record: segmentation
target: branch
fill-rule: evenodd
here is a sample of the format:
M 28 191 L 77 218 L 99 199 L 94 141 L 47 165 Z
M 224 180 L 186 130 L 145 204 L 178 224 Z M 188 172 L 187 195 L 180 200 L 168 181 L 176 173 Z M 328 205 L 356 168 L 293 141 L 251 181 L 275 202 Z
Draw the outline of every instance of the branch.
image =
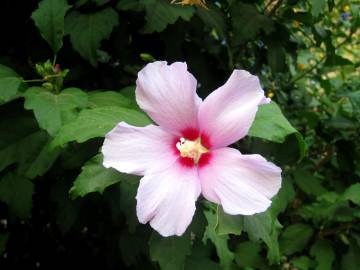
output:
M 299 75 L 293 78 L 286 86 L 286 87 L 289 86 L 297 81 L 301 79 L 309 73 L 313 71 L 315 69 L 327 58 L 327 54 L 325 54 L 317 63 Z M 349 40 L 351 39 L 353 32 L 352 30 L 351 30 L 348 36 L 340 43 L 335 47 L 335 51 L 336 50 L 342 46 Z

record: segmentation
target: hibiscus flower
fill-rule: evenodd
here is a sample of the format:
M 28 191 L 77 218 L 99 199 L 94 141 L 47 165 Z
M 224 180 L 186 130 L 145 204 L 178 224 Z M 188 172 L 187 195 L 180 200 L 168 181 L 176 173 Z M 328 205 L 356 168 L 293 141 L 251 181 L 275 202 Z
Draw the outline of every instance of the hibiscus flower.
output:
M 103 165 L 124 173 L 142 175 L 137 193 L 137 217 L 141 223 L 148 223 L 163 236 L 182 235 L 190 224 L 196 208 L 196 201 L 201 194 L 209 201 L 221 205 L 225 213 L 233 215 L 250 215 L 265 211 L 271 204 L 271 199 L 281 187 L 281 169 L 258 154 L 244 155 L 237 150 L 228 146 L 246 136 L 253 122 L 259 105 L 268 102 L 257 77 L 244 70 L 234 70 L 227 82 L 212 93 L 203 101 L 196 93 L 197 81 L 187 69 L 186 63 L 177 62 L 169 65 L 165 62 L 155 62 L 147 65 L 139 72 L 136 84 L 136 102 L 158 125 L 150 125 L 143 127 L 132 126 L 122 121 L 114 129 L 107 134 L 102 149 L 104 157 Z

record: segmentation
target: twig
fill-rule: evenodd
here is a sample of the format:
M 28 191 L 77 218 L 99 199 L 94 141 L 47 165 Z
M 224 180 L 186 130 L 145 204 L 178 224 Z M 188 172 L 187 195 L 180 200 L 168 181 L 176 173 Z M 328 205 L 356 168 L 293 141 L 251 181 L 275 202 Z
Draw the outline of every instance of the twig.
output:
M 289 86 L 295 82 L 301 79 L 309 73 L 311 72 L 321 64 L 327 58 L 327 54 L 325 54 L 317 63 L 299 75 L 293 78 L 286 86 Z M 335 47 L 334 50 L 336 50 L 346 43 L 352 37 L 353 31 L 350 31 L 350 33 L 345 40 L 344 40 Z

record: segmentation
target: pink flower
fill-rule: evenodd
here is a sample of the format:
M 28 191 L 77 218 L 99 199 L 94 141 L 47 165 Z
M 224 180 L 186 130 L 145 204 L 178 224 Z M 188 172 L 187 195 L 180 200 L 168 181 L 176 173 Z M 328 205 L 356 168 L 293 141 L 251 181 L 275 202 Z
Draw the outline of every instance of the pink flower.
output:
M 271 204 L 270 198 L 277 193 L 281 185 L 281 169 L 257 154 L 243 155 L 236 149 L 226 147 L 246 136 L 253 122 L 259 105 L 267 102 L 257 77 L 244 70 L 235 70 L 225 84 L 213 92 L 203 101 L 196 94 L 197 81 L 187 70 L 187 64 L 177 62 L 169 65 L 165 62 L 154 62 L 143 68 L 138 74 L 136 93 L 137 104 L 160 126 L 150 125 L 143 127 L 135 127 L 122 122 L 106 135 L 102 150 L 104 157 L 104 166 L 114 168 L 123 173 L 143 175 L 137 193 L 137 215 L 140 223 L 148 223 L 163 236 L 182 235 L 190 223 L 195 212 L 195 203 L 200 194 L 210 201 L 221 205 L 226 213 L 233 215 L 250 215 L 265 211 Z

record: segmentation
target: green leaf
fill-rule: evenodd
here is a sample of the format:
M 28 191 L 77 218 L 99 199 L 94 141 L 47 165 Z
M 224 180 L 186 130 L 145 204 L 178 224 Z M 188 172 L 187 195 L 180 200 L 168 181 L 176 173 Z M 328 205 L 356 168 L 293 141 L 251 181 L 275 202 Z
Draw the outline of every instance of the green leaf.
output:
M 0 183 L 0 200 L 8 204 L 11 213 L 25 220 L 30 215 L 30 211 L 32 206 L 33 184 L 29 180 L 22 176 L 13 173 L 9 173 L 1 178 Z
M 311 204 L 301 206 L 296 212 L 305 219 L 310 219 L 314 221 L 314 223 L 319 224 L 325 220 L 345 221 L 351 221 L 353 218 L 354 211 L 348 206 L 348 202 L 338 201 L 334 202 L 316 202 Z
M 8 242 L 8 236 L 9 236 L 6 232 L 5 234 L 1 233 L 0 234 L 0 255 L 5 251 L 7 240 Z
M 11 126 L 6 120 L 4 123 L 0 123 L 0 130 L 6 131 L 4 133 L 0 133 L 0 171 L 12 164 L 17 163 L 19 166 L 19 171 L 23 174 L 30 178 L 33 178 L 46 172 L 52 164 L 52 162 L 56 159 L 57 151 L 44 153 L 47 144 L 49 140 L 49 136 L 43 131 L 39 131 L 31 118 L 24 117 L 19 119 L 8 119 L 8 121 L 13 121 Z M 6 125 L 6 129 L 2 127 Z
M 268 251 L 267 252 L 267 258 L 270 264 L 278 264 L 280 260 L 280 252 L 278 240 L 279 236 L 279 232 L 282 227 L 282 226 L 277 219 L 273 223 L 272 230 L 269 236 L 269 240 L 264 241 L 267 246 Z
M 98 192 L 102 193 L 107 187 L 121 181 L 123 175 L 112 169 L 108 169 L 102 166 L 102 162 L 103 158 L 101 154 L 98 154 L 90 160 L 82 167 L 81 172 L 74 182 L 69 192 L 72 198 L 82 197 L 89 193 L 94 192 Z
M 337 66 L 350 65 L 350 66 L 354 65 L 354 63 L 347 59 L 337 54 L 336 49 L 336 48 L 333 43 L 333 38 L 332 40 L 331 35 L 329 35 L 325 37 L 323 41 L 324 41 L 326 48 L 326 60 L 324 64 L 324 66 L 332 67 L 333 66 Z
M 249 216 L 244 216 L 244 230 L 248 233 L 250 240 L 255 241 L 261 239 L 265 241 L 265 239 L 269 239 L 270 233 L 271 235 L 272 225 L 272 219 L 271 215 L 267 212 L 262 213 Z
M 136 101 L 136 96 L 135 91 L 136 87 L 134 86 L 128 86 L 126 87 L 121 89 L 120 92 L 122 95 L 130 101 L 130 104 L 127 106 L 130 108 L 142 112 L 141 108 L 138 105 Z
M 126 230 L 122 230 L 122 232 L 119 241 L 120 250 L 122 259 L 122 263 L 123 263 L 127 266 L 136 265 L 139 261 L 144 250 L 147 250 L 148 247 L 146 241 L 143 240 L 148 238 L 148 236 L 145 230 L 138 230 L 134 233 L 130 233 Z
M 147 231 L 146 225 L 139 227 L 139 222 L 136 213 L 136 196 L 139 183 L 140 177 L 138 176 L 127 174 L 117 174 L 120 175 L 120 181 L 109 189 L 108 189 L 104 195 L 104 197 L 107 201 L 111 210 L 112 218 L 113 222 L 118 222 L 119 219 L 123 219 L 125 216 L 125 220 L 129 230 L 123 231 L 131 234 L 135 234 L 139 231 Z
M 336 54 L 334 53 L 336 52 L 333 52 L 329 54 L 324 64 L 326 66 L 332 67 L 333 66 L 339 66 L 350 65 L 354 65 L 354 63 L 349 60 L 348 59 Z
M 311 0 L 311 13 L 313 17 L 318 17 L 319 14 L 324 10 L 327 0 Z
M 306 147 L 305 143 L 301 135 L 289 122 L 282 113 L 280 108 L 275 102 L 271 101 L 271 103 L 259 106 L 259 108 L 254 121 L 247 135 L 260 138 L 278 143 L 283 143 L 287 136 L 294 133 L 298 141 L 301 159 L 305 155 Z
M 98 140 L 90 140 L 82 144 L 70 144 L 64 149 L 62 149 L 61 156 L 61 164 L 64 169 L 78 169 L 82 167 L 85 163 L 97 154 L 98 154 L 99 150 L 99 144 Z M 52 149 L 54 148 L 51 141 L 50 146 L 51 150 Z
M 310 254 L 315 257 L 316 262 L 317 260 L 317 265 L 315 269 L 316 270 L 330 270 L 332 269 L 332 265 L 335 259 L 335 253 L 332 246 L 330 241 L 325 239 L 319 239 L 321 240 L 317 240 L 310 250 Z
M 257 111 L 256 117 L 251 127 L 248 135 L 250 136 L 262 138 L 268 140 L 279 143 L 283 143 L 288 135 L 298 132 L 289 122 L 282 113 L 280 108 L 276 103 L 272 101 L 271 103 L 259 106 L 258 113 Z
M 327 188 L 326 190 L 321 184 L 320 179 L 314 176 L 314 174 L 304 169 L 299 169 L 294 172 L 294 179 L 298 187 L 304 192 L 309 195 L 318 196 L 319 196 L 327 192 Z
M 238 266 L 242 268 L 249 267 L 251 267 L 257 269 L 267 269 L 265 260 L 263 258 L 260 253 L 261 253 L 261 246 L 259 242 L 257 242 L 245 241 L 240 243 L 236 246 L 235 255 L 235 260 Z
M 92 108 L 99 107 L 113 106 L 116 107 L 127 107 L 131 104 L 130 100 L 119 93 L 114 91 L 93 91 L 88 93 L 88 107 Z
M 351 201 L 355 204 L 359 205 L 360 207 L 360 183 L 356 183 L 348 187 L 345 191 L 342 196 L 342 199 L 346 200 L 350 200 Z
M 293 259 L 291 262 L 293 266 L 298 268 L 300 270 L 308 270 L 312 267 L 313 267 L 314 262 L 313 261 L 308 258 L 310 257 L 304 256 L 300 256 L 300 257 Z
M 360 113 L 360 91 L 355 91 L 351 92 L 347 92 L 344 96 L 349 98 L 350 103 L 351 101 L 352 108 L 356 113 Z
M 78 7 L 79 7 L 86 4 L 90 3 L 94 3 L 98 6 L 101 6 L 109 2 L 111 0 L 77 0 L 75 6 Z
M 209 239 L 215 246 L 217 253 L 218 256 L 220 260 L 220 265 L 222 269 L 230 269 L 234 256 L 233 252 L 230 251 L 227 242 L 230 236 L 226 235 L 219 235 L 216 233 L 217 221 L 217 214 L 215 210 L 211 208 L 204 211 L 205 216 L 208 222 L 203 238 L 203 242 L 206 244 L 207 240 Z
M 279 241 L 281 253 L 286 255 L 290 255 L 296 252 L 300 251 L 304 248 L 305 248 L 313 234 L 313 230 L 309 225 L 305 224 L 297 223 L 299 224 L 293 224 L 285 228 L 285 229 L 282 233 Z
M 221 270 L 221 268 L 219 265 L 208 258 L 197 258 L 197 257 L 191 260 L 189 259 L 185 268 L 187 270 L 205 270 L 203 269 L 210 270 Z
M 139 12 L 143 11 L 144 8 L 142 4 L 140 4 L 140 1 L 142 0 L 119 0 L 117 6 L 115 7 L 119 10 L 129 11 L 130 10 L 137 12 Z
M 229 234 L 240 235 L 243 229 L 243 217 L 239 215 L 229 215 L 224 212 L 222 208 L 223 207 L 218 206 L 217 209 L 217 221 L 216 232 L 220 235 L 225 235 Z
M 53 183 L 50 195 L 51 202 L 56 204 L 58 210 L 56 213 L 56 220 L 60 230 L 64 234 L 68 233 L 68 232 L 75 224 L 78 219 L 83 200 L 72 200 L 69 196 L 68 192 L 70 187 L 70 183 L 64 179 L 58 179 Z
M 196 215 L 194 215 L 194 216 L 191 223 L 189 227 L 190 232 L 191 230 L 192 237 L 194 237 L 195 236 L 199 241 L 203 247 L 202 238 L 203 236 L 207 225 L 207 221 L 203 211 L 197 211 Z M 210 242 L 209 245 L 205 245 L 211 249 L 213 247 Z
M 3 102 L 7 102 L 17 97 L 18 90 L 22 82 L 22 80 L 20 76 L 14 71 L 8 67 L 5 66 L 0 64 L 0 103 Z
M 171 4 L 168 0 L 141 0 L 140 3 L 145 7 L 146 13 L 145 17 L 146 23 L 143 29 L 143 33 L 162 32 L 169 24 L 173 24 L 180 18 L 189 22 L 194 13 L 194 8 L 189 6 L 184 6 Z
M 36 141 L 36 135 L 32 134 L 34 133 L 28 134 L 16 129 L 11 128 L 7 130 L 16 132 L 17 133 L 8 134 L 13 136 L 5 136 L 4 137 L 5 133 L 0 134 L 0 171 L 1 171 L 10 165 L 27 159 L 28 155 L 29 146 L 31 146 L 34 140 L 34 135 Z M 26 130 L 26 125 L 23 130 Z
M 87 104 L 87 97 L 86 93 L 79 89 L 75 88 L 69 88 L 64 90 L 58 94 L 53 93 L 44 88 L 38 87 L 29 88 L 24 95 L 25 99 L 24 107 L 29 110 L 33 110 L 40 127 L 44 129 L 52 136 L 54 136 L 65 122 L 71 120 L 76 114 L 76 109 L 83 109 Z
M 52 147 L 63 146 L 67 143 L 72 141 L 76 141 L 80 143 L 96 137 L 102 137 L 113 128 L 114 128 L 117 123 L 124 121 L 132 125 L 143 126 L 151 123 L 148 117 L 144 114 L 134 110 L 124 108 L 108 106 L 109 107 L 102 107 L 91 109 L 81 111 L 78 117 L 71 122 L 66 124 L 62 127 L 52 143 Z
M 184 270 L 185 261 L 186 257 L 190 255 L 191 247 L 190 231 L 181 236 L 166 237 L 162 237 L 154 232 L 151 237 L 149 243 L 149 248 L 150 258 L 154 261 L 158 262 L 162 270 Z
M 269 211 L 257 214 L 250 216 L 244 216 L 244 231 L 246 231 L 251 241 L 256 241 L 260 239 L 264 241 L 268 248 L 268 254 L 267 256 L 271 264 L 272 263 L 278 263 L 280 260 L 280 256 L 278 240 L 278 229 L 282 227 L 277 220 L 272 217 Z
M 220 265 L 211 260 L 211 249 L 210 245 L 206 246 L 203 245 L 201 241 L 196 241 L 194 244 L 191 254 L 187 259 L 185 269 L 188 270 L 221 270 Z
M 234 2 L 230 8 L 230 12 L 232 21 L 233 29 L 233 41 L 235 45 L 238 45 L 244 43 L 249 40 L 254 38 L 262 31 L 269 35 L 274 29 L 272 20 L 268 17 L 259 13 L 254 5 L 250 4 L 246 4 L 241 2 Z
M 277 195 L 273 198 L 272 197 L 272 202 L 270 210 L 273 216 L 277 216 L 284 211 L 285 211 L 289 203 L 293 200 L 295 196 L 295 192 L 293 186 L 290 181 L 288 181 L 284 179 L 280 190 Z
M 74 11 L 67 15 L 65 22 L 65 28 L 66 34 L 69 34 L 71 42 L 74 48 L 82 57 L 90 62 L 93 66 L 97 66 L 98 59 L 97 55 L 97 51 L 100 47 L 102 40 L 109 38 L 113 29 L 118 23 L 119 18 L 117 12 L 111 8 L 106 8 L 94 13 L 83 14 L 77 11 Z
M 360 248 L 357 243 L 353 240 L 351 240 L 350 243 L 350 245 L 347 253 L 342 257 L 341 266 L 341 270 L 358 270 L 358 266 L 360 265 L 360 255 L 359 257 L 360 252 Z
M 22 163 L 19 168 L 19 172 L 20 172 L 30 179 L 34 179 L 38 176 L 44 175 L 52 166 L 58 157 L 60 153 L 60 149 L 51 149 L 50 146 L 51 138 L 43 132 L 37 143 L 37 147 L 34 152 L 29 155 L 29 159 Z
M 226 38 L 227 36 L 227 27 L 225 14 L 223 14 L 221 10 L 217 6 L 210 3 L 208 3 L 208 9 L 200 8 L 196 8 L 196 13 L 204 23 L 204 24 L 210 28 L 210 30 L 215 29 L 215 30 L 221 37 Z
M 64 33 L 64 18 L 66 13 L 70 7 L 65 0 L 42 0 L 39 4 L 39 8 L 32 13 L 32 18 L 34 21 L 36 26 L 39 30 L 41 35 L 48 43 L 52 49 L 54 53 L 57 53 L 61 48 L 63 44 L 62 40 Z
M 118 200 L 119 206 L 121 210 L 126 217 L 126 222 L 131 233 L 135 232 L 136 227 L 139 223 L 136 214 L 136 196 L 139 183 L 139 177 L 134 175 L 122 174 L 122 178 L 119 184 L 120 193 L 120 197 Z

